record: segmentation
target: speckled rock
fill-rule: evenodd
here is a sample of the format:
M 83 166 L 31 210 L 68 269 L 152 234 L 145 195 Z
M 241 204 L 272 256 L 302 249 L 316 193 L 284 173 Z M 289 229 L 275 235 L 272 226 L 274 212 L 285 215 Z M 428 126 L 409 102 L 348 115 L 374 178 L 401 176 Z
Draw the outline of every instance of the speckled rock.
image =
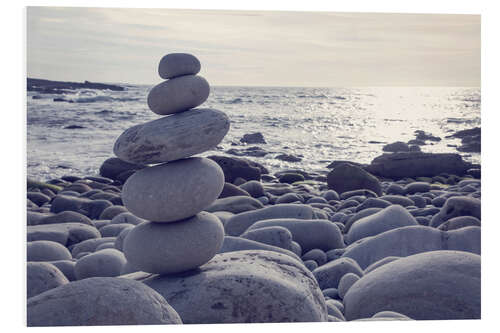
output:
M 142 283 L 133 280 L 105 277 L 96 277 L 70 283 L 39 295 L 28 300 L 27 307 L 27 326 L 82 326 L 105 325 L 117 325 L 182 324 L 180 317 L 176 312 L 165 300 L 162 296 Z

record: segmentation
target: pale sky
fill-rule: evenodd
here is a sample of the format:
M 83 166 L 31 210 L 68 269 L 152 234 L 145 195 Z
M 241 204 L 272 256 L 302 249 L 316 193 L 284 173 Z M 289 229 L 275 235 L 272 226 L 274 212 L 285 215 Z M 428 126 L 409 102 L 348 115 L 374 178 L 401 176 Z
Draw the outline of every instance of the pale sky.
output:
M 192 53 L 200 59 L 202 65 L 201 74 L 213 85 L 350 87 L 359 86 L 480 86 L 480 15 L 425 14 L 388 14 L 313 12 L 245 11 L 93 8 L 29 7 L 27 11 L 27 73 L 29 77 L 57 80 L 153 84 L 162 80 L 157 73 L 157 64 L 164 54 L 176 52 Z

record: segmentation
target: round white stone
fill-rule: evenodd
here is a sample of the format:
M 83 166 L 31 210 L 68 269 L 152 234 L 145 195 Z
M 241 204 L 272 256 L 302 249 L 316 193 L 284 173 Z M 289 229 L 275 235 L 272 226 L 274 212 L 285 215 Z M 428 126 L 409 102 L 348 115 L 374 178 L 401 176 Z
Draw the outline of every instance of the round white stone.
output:
M 220 143 L 229 130 L 230 122 L 228 118 L 223 112 L 213 109 L 194 109 L 188 111 L 172 115 L 134 126 L 124 131 L 114 144 L 113 150 L 116 156 L 125 161 L 137 164 L 151 164 L 168 162 L 192 156 L 214 148 Z
M 158 72 L 160 77 L 164 79 L 169 79 L 180 76 L 185 75 L 192 75 L 196 74 L 200 71 L 201 67 L 200 61 L 193 55 L 185 53 L 173 53 L 165 55 L 160 61 L 158 68 Z
M 190 217 L 198 213 L 211 204 L 220 194 L 224 185 L 224 174 L 219 165 L 208 158 L 194 157 L 142 169 L 127 179 L 122 191 L 122 200 L 127 209 L 135 215 L 150 221 L 161 222 L 171 222 Z
M 207 100 L 210 92 L 210 87 L 208 83 L 203 77 L 196 75 L 187 75 L 174 78 L 163 82 L 153 87 L 149 92 L 147 99 L 148 107 L 155 113 L 161 115 L 171 114 L 185 111 L 198 106 Z
M 123 249 L 128 262 L 133 267 L 145 272 L 163 274 L 169 274 L 181 272 L 196 268 L 206 263 L 215 256 L 223 243 L 224 232 L 222 224 L 214 214 L 202 212 L 191 218 L 173 223 L 166 223 L 144 222 L 130 230 L 125 239 Z

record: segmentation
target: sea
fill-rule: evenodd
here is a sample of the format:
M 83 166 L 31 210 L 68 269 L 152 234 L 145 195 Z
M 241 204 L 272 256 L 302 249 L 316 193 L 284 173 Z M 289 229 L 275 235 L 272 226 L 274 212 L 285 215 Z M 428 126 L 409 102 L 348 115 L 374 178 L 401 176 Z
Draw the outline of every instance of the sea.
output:
M 293 169 L 319 172 L 329 170 L 325 167 L 333 160 L 347 160 L 362 163 L 368 163 L 382 152 L 382 147 L 389 143 L 414 139 L 416 130 L 422 130 L 443 139 L 438 142 L 429 142 L 420 149 L 425 152 L 457 152 L 456 147 L 460 145 L 460 139 L 445 138 L 459 130 L 481 126 L 481 88 L 459 87 L 371 87 L 347 88 L 255 87 L 228 87 L 216 86 L 211 88 L 209 99 L 200 107 L 214 108 L 226 112 L 231 122 L 230 130 L 222 142 L 213 150 L 199 155 L 229 155 L 227 150 L 258 146 L 268 152 L 264 157 L 248 157 L 264 165 L 272 172 Z M 67 175 L 85 176 L 97 175 L 102 162 L 113 155 L 114 142 L 123 131 L 132 126 L 159 118 L 147 106 L 147 95 L 152 85 L 119 84 L 125 87 L 124 91 L 81 89 L 61 94 L 42 94 L 30 91 L 27 95 L 27 177 L 43 181 Z M 245 145 L 239 141 L 244 135 L 256 132 L 263 133 L 266 144 Z M 466 161 L 481 163 L 480 153 L 460 153 Z M 282 154 L 292 155 L 302 160 L 297 162 L 291 162 L 275 159 Z

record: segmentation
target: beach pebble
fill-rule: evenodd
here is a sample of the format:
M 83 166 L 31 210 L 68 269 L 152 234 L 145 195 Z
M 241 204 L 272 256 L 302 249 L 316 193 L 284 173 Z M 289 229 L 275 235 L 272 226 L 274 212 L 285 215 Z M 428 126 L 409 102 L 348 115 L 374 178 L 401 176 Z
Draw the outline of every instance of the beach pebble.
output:
M 71 259 L 72 258 L 71 254 L 66 247 L 57 242 L 44 240 L 38 240 L 38 241 L 27 242 L 27 261 L 51 261 Z
M 407 143 L 401 141 L 397 141 L 383 146 L 382 150 L 388 152 L 408 152 L 410 149 Z
M 325 303 L 327 307 L 327 311 L 329 316 L 332 316 L 340 320 L 341 321 L 345 321 L 345 319 L 341 311 L 336 305 L 335 300 L 326 300 Z
M 41 206 L 46 203 L 50 202 L 51 198 L 51 197 L 39 192 L 27 192 L 27 198 L 38 206 Z
M 227 182 L 225 182 L 221 193 L 218 198 L 220 199 L 235 196 L 250 196 L 250 194 L 241 188 L 237 186 Z
M 69 281 L 75 281 L 76 277 L 74 271 L 74 267 L 76 263 L 76 261 L 72 260 L 58 260 L 56 261 L 50 261 L 50 263 L 59 269 L 65 276 Z
M 275 204 L 295 203 L 301 203 L 303 202 L 303 198 L 298 194 L 294 193 L 287 193 L 283 195 L 278 197 L 275 202 Z
M 431 221 L 430 226 L 439 227 L 443 223 L 448 220 L 455 217 L 462 216 L 471 216 L 475 217 L 481 221 L 481 200 L 470 197 L 462 196 L 456 196 L 448 198 L 438 214 L 435 215 Z
M 260 201 L 249 196 L 233 196 L 225 198 L 219 199 L 216 200 L 203 210 L 210 212 L 221 211 L 227 211 L 236 214 L 243 212 L 248 211 L 259 209 L 264 207 Z
M 347 248 L 343 256 L 351 258 L 357 261 L 361 268 L 365 269 L 371 264 L 379 260 L 389 256 L 397 256 L 404 257 L 422 252 L 443 250 L 447 249 L 452 250 L 462 251 L 480 254 L 481 248 L 481 227 L 467 227 L 456 230 L 448 231 L 441 231 L 435 228 L 418 225 L 397 228 L 366 239 L 362 242 L 353 244 Z
M 214 109 L 193 109 L 188 111 L 157 119 L 131 127 L 122 133 L 115 143 L 113 150 L 116 156 L 128 162 L 140 164 L 150 164 L 167 162 L 185 158 L 215 148 L 228 132 L 230 124 L 228 117 L 222 112 Z
M 124 224 L 128 224 L 137 225 L 141 223 L 147 221 L 145 220 L 140 218 L 127 211 L 119 214 L 113 217 L 109 223 L 109 225 Z
M 287 250 L 280 247 L 274 246 L 244 238 L 238 237 L 228 236 L 224 236 L 223 244 L 217 253 L 223 253 L 240 251 L 247 250 L 262 250 L 275 252 L 287 255 L 295 259 L 296 260 L 300 261 L 300 255 L 292 251 Z M 292 247 L 293 250 L 293 244 Z
M 438 229 L 441 230 L 445 231 L 454 230 L 470 226 L 481 226 L 481 221 L 478 219 L 472 216 L 459 216 L 450 219 L 440 225 L 439 225 Z
M 318 267 L 318 265 L 316 261 L 312 260 L 306 260 L 304 261 L 303 262 L 305 267 L 310 271 L 312 271 Z
M 239 237 L 243 238 L 274 246 L 276 246 L 288 250 L 292 250 L 292 236 L 291 232 L 287 229 L 283 227 L 277 226 L 272 227 L 268 227 L 247 231 Z
M 343 231 L 344 234 L 347 234 L 354 223 L 359 220 L 367 216 L 369 216 L 381 211 L 382 209 L 383 208 L 378 208 L 374 207 L 376 208 L 367 208 L 354 214 L 348 215 L 346 215 L 347 220 L 345 222 L 344 220 L 345 226 L 345 227 Z
M 114 242 L 106 242 L 108 243 L 103 243 L 97 246 L 94 252 L 97 252 L 104 249 L 116 249 Z
M 180 317 L 176 312 L 165 300 L 162 296 L 142 283 L 127 279 L 107 277 L 95 277 L 69 283 L 63 286 L 49 291 L 28 300 L 27 307 L 27 325 L 31 327 L 36 326 L 83 326 L 106 325 L 145 325 L 182 324 Z
M 299 243 L 292 241 L 291 244 L 291 251 L 297 255 L 299 258 L 302 254 L 302 249 Z
M 376 235 L 389 230 L 406 226 L 417 225 L 419 224 L 412 215 L 408 213 L 408 211 L 401 206 L 397 205 L 392 205 L 376 213 L 360 219 L 353 223 L 346 236 L 346 242 L 349 244 L 365 237 Z
M 194 55 L 186 53 L 171 53 L 162 57 L 159 63 L 158 70 L 159 76 L 164 79 L 170 79 L 181 76 L 186 75 L 193 75 L 197 74 L 201 70 L 201 66 L 200 62 Z
M 208 207 L 221 193 L 224 183 L 224 178 L 221 168 L 214 162 L 209 159 L 200 157 L 193 157 L 185 159 L 142 169 L 129 178 L 123 187 L 122 198 L 125 205 L 130 212 L 139 217 L 156 222 L 171 222 L 190 217 Z
M 224 173 L 225 181 L 231 183 L 235 185 L 240 185 L 250 180 L 261 180 L 261 174 L 269 173 L 262 166 L 255 162 L 242 158 L 231 157 L 223 156 L 218 156 L 213 155 L 206 157 L 211 159 L 217 163 L 222 169 Z M 241 178 L 243 179 L 240 182 L 236 183 L 236 179 Z
M 59 213 L 65 211 L 72 211 L 77 212 L 81 214 L 86 215 L 86 210 L 83 209 L 83 205 L 91 203 L 92 200 L 86 198 L 82 198 L 71 196 L 66 195 L 58 194 L 51 202 L 50 212 L 55 213 Z
M 206 263 L 215 255 L 222 245 L 224 234 L 223 226 L 217 217 L 210 213 L 201 212 L 190 218 L 172 223 L 165 223 L 145 222 L 135 227 L 129 232 L 124 241 L 123 250 L 128 261 L 133 266 L 144 272 L 164 274 L 169 274 L 181 272 L 193 269 Z
M 339 193 L 360 189 L 366 189 L 371 190 L 379 196 L 382 194 L 380 183 L 377 178 L 359 167 L 347 163 L 339 165 L 328 174 L 327 179 L 328 187 Z
M 220 254 L 196 271 L 180 275 L 168 276 L 156 275 L 142 280 L 143 283 L 159 292 L 179 314 L 185 324 L 232 323 L 298 322 L 310 322 L 327 321 L 327 311 L 324 298 L 313 276 L 300 262 L 280 253 L 253 250 L 255 251 L 242 251 Z M 135 278 L 132 273 L 128 278 Z
M 122 230 L 118 235 L 115 240 L 113 244 L 116 249 L 123 252 L 123 244 L 126 237 L 130 231 L 131 230 L 133 229 L 133 226 L 128 226 Z
M 295 182 L 304 181 L 304 179 L 305 179 L 303 175 L 296 173 L 285 173 L 281 175 L 280 174 L 279 181 L 280 183 L 284 183 L 291 184 Z
M 404 187 L 400 185 L 395 183 L 391 183 L 391 185 L 387 188 L 386 193 L 390 195 L 405 195 L 406 193 L 406 191 Z
M 363 276 L 363 271 L 356 261 L 350 258 L 343 257 L 333 261 L 331 261 L 326 264 L 319 267 L 313 271 L 314 276 L 318 282 L 319 286 L 322 290 L 329 288 L 338 288 L 340 280 L 345 274 L 349 273 L 353 273 L 359 276 Z
M 346 200 L 351 198 L 356 201 L 361 202 L 367 198 L 372 197 L 370 198 L 375 198 L 379 196 L 373 191 L 368 189 L 359 189 L 357 190 L 352 190 L 344 192 L 340 194 L 340 200 Z
M 365 200 L 355 208 L 355 211 L 358 212 L 364 210 L 368 208 L 385 208 L 391 205 L 391 202 L 378 198 L 368 198 Z
M 27 242 L 44 240 L 56 242 L 68 247 L 72 245 L 89 239 L 100 238 L 101 236 L 98 230 L 94 227 L 86 224 L 78 223 L 69 223 L 49 224 L 30 226 L 27 227 Z
M 337 192 L 331 189 L 324 192 L 323 191 L 322 197 L 326 199 L 327 201 L 336 200 L 340 200 L 340 198 Z
M 75 277 L 79 280 L 91 277 L 112 277 L 120 275 L 122 268 L 126 261 L 125 257 L 122 252 L 112 248 L 107 248 L 87 255 L 79 259 L 78 260 L 75 265 Z
M 305 253 L 301 258 L 304 261 L 310 260 L 314 260 L 317 264 L 317 266 L 321 266 L 325 264 L 327 261 L 327 257 L 325 253 L 325 252 L 320 249 L 312 249 Z
M 217 211 L 219 212 L 213 212 L 214 215 L 217 216 L 224 226 L 226 224 L 227 220 L 229 220 L 232 216 L 236 215 L 234 213 L 222 211 Z
M 182 112 L 196 107 L 205 102 L 209 95 L 210 91 L 210 87 L 208 83 L 203 77 L 196 75 L 185 75 L 165 81 L 155 86 L 148 92 L 147 103 L 151 111 L 159 115 L 167 115 Z
M 361 278 L 357 275 L 353 273 L 347 273 L 340 279 L 339 283 L 338 288 L 339 297 L 343 299 L 345 295 L 351 286 Z
M 402 258 L 398 256 L 388 256 L 375 262 L 371 264 L 366 268 L 364 270 L 364 274 L 367 274 L 379 267 L 380 267 L 395 260 Z
M 311 206 L 296 204 L 279 204 L 272 206 L 237 214 L 229 219 L 224 227 L 227 235 L 234 236 L 239 236 L 249 228 L 253 224 L 258 221 L 269 219 L 283 218 L 306 219 L 313 219 L 313 210 Z
M 65 276 L 57 267 L 52 264 L 45 262 L 27 262 L 27 297 L 28 299 L 44 292 L 51 289 L 56 288 L 65 284 L 69 283 L 68 279 Z
M 266 142 L 262 133 L 258 132 L 254 133 L 244 134 L 243 136 L 240 140 L 240 142 L 250 144 L 266 144 Z
M 411 206 L 415 204 L 412 200 L 403 195 L 385 195 L 378 198 L 389 202 L 391 202 L 390 203 L 399 205 L 404 207 Z
M 345 251 L 347 249 L 345 248 L 342 248 L 338 249 L 334 249 L 330 250 L 325 253 L 327 257 L 327 262 L 329 262 L 337 259 L 341 257 Z
M 265 193 L 264 188 L 261 182 L 256 180 L 252 180 L 239 185 L 241 189 L 249 193 L 252 197 L 257 198 L 264 196 L 265 196 Z
M 432 251 L 414 255 L 386 264 L 363 277 L 352 286 L 344 297 L 345 315 L 347 320 L 367 318 L 381 311 L 395 311 L 417 320 L 474 319 L 479 319 L 481 314 L 481 273 L 480 256 L 475 254 L 457 251 Z
M 104 220 L 111 220 L 116 216 L 120 214 L 129 211 L 123 206 L 117 205 L 113 205 L 104 209 L 100 215 L 99 214 L 99 219 Z
M 90 239 L 80 242 L 76 244 L 70 248 L 73 258 L 77 258 L 78 254 L 82 252 L 90 252 L 90 253 L 94 252 L 97 247 L 98 246 L 103 243 L 114 242 L 116 238 L 114 237 L 103 237 L 105 238 L 100 238 Z
M 99 172 L 101 176 L 109 178 L 115 180 L 125 173 L 131 174 L 137 170 L 140 170 L 144 166 L 136 164 L 127 162 L 115 157 L 106 159 L 100 166 Z
M 101 199 L 97 199 L 99 200 L 92 200 L 91 202 L 85 203 L 82 207 L 82 211 L 84 211 L 86 216 L 93 220 L 98 219 L 109 219 L 108 217 L 104 218 L 101 218 L 102 213 L 108 208 L 113 206 L 113 205 L 110 201 Z M 116 206 L 119 207 L 123 207 L 121 206 Z
M 336 288 L 325 288 L 327 289 L 323 289 L 322 292 L 325 297 L 328 297 L 333 300 L 339 300 L 340 298 L 339 294 L 338 293 L 338 289 Z M 341 310 L 343 313 L 343 306 L 342 304 L 342 310 Z M 341 304 L 340 301 L 339 303 Z
M 286 218 L 276 219 L 260 220 L 247 229 L 249 231 L 258 229 L 264 227 L 279 226 L 287 228 L 291 233 L 294 241 L 299 243 L 304 253 L 312 249 L 320 249 L 326 251 L 337 248 L 341 248 L 345 246 L 342 235 L 338 227 L 334 224 L 327 220 L 313 220 Z

